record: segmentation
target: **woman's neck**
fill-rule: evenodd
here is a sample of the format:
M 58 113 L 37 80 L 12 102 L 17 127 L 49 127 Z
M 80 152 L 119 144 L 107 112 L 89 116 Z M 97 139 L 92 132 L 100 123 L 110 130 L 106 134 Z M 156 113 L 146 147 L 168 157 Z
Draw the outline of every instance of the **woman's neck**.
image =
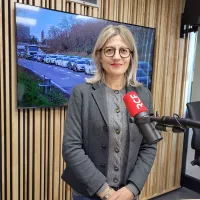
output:
M 105 79 L 105 84 L 110 88 L 114 90 L 120 90 L 124 88 L 125 84 L 125 78 L 124 76 L 118 77 L 120 76 L 114 77 L 106 76 Z

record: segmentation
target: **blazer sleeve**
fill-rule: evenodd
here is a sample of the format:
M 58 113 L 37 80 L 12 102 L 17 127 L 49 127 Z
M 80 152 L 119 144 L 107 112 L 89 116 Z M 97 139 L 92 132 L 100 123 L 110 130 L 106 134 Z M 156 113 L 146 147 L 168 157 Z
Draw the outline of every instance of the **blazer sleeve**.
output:
M 62 152 L 63 158 L 67 165 L 86 190 L 91 196 L 96 193 L 101 186 L 106 182 L 106 177 L 98 170 L 85 152 L 83 148 L 82 131 L 82 120 L 81 109 L 83 105 L 82 99 L 81 88 L 77 85 L 73 90 L 68 103 L 67 115 L 64 132 Z
M 134 169 L 133 169 L 128 178 L 128 183 L 130 183 L 134 186 L 136 187 L 136 191 L 139 190 L 139 195 L 147 179 L 153 164 L 156 156 L 157 146 L 157 144 L 150 145 L 149 146 L 143 138 L 143 140 L 141 144 L 136 162 Z M 148 89 L 146 95 L 148 95 L 148 110 L 150 114 L 154 113 L 153 111 L 152 98 L 151 94 L 149 90 Z

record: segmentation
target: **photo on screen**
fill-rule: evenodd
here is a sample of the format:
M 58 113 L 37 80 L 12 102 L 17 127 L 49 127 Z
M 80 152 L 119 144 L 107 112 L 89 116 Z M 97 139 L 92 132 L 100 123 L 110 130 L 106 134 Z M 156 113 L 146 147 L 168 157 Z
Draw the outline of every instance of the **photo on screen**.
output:
M 110 24 L 117 25 L 122 24 L 128 27 L 134 36 L 139 56 L 139 60 L 137 74 L 137 80 L 151 90 L 153 58 L 155 35 L 155 29 L 147 27 L 129 24 L 96 18 L 64 12 L 23 4 L 19 3 L 15 3 L 16 35 L 17 74 L 17 104 L 18 108 L 34 108 L 67 106 L 68 101 L 73 87 L 78 84 L 85 82 L 85 78 L 92 77 L 95 73 L 95 68 L 91 56 L 95 43 L 100 32 L 104 27 Z

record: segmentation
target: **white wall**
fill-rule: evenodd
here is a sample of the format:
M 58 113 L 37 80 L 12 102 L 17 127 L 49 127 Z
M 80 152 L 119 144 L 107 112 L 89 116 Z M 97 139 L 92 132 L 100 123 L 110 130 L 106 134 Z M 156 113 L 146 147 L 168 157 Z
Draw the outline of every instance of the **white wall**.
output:
M 194 101 L 200 101 L 200 30 L 198 34 L 197 45 L 196 53 L 195 64 L 194 75 L 193 82 L 192 91 L 191 98 L 191 102 Z
M 196 101 L 200 101 L 200 30 L 198 34 L 198 35 L 196 51 L 196 56 L 194 66 L 193 81 L 191 95 L 191 102 Z M 191 143 L 192 133 L 193 135 L 192 129 L 189 130 L 188 147 L 187 152 L 186 169 L 186 174 L 191 176 L 200 180 L 200 167 L 198 166 L 192 166 L 190 162 L 194 159 L 194 155 L 195 151 L 191 148 Z

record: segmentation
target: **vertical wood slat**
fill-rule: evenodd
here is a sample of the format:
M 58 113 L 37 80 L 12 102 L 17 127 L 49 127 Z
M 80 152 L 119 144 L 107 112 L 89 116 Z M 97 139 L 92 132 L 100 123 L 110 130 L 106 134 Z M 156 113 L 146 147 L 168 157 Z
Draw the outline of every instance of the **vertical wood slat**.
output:
M 113 12 L 114 14 L 114 7 L 115 9 L 114 4 L 114 0 L 109 0 L 108 3 L 108 13 L 107 11 L 108 15 L 109 16 L 107 16 L 109 20 L 113 20 L 114 16 Z
M 19 110 L 19 116 L 18 114 L 19 118 L 19 125 L 18 129 L 19 141 L 19 145 L 18 143 L 19 149 L 19 189 L 20 187 L 19 194 L 20 192 L 19 198 L 22 199 L 23 199 L 24 195 L 23 190 L 24 181 L 23 174 L 24 169 L 23 162 L 23 138 L 24 140 L 23 133 L 23 110 Z
M 42 6 L 40 5 L 41 1 L 41 0 L 35 0 L 34 3 L 35 6 Z
M 0 111 L 1 121 L 0 125 L 2 153 L 2 200 L 28 199 L 56 199 L 71 200 L 71 188 L 61 180 L 60 176 L 65 166 L 61 156 L 64 117 L 65 109 L 38 109 L 16 110 L 16 91 L 14 90 L 16 82 L 15 49 L 15 42 L 10 39 L 15 37 L 14 26 L 14 0 L 10 1 L 6 1 L 0 0 L 0 19 L 2 23 L 0 23 L 0 47 L 2 51 L 0 53 L 1 58 L 0 63 L 0 92 L 1 96 Z M 76 13 L 115 20 L 149 26 L 156 29 L 156 38 L 153 73 L 153 86 L 152 90 L 154 103 L 154 107 L 158 110 L 160 114 L 170 114 L 174 111 L 183 114 L 185 105 L 182 104 L 184 97 L 184 93 L 183 89 L 186 82 L 187 64 L 187 56 L 189 40 L 184 40 L 179 38 L 179 20 L 181 11 L 180 4 L 183 5 L 183 0 L 169 1 L 165 0 L 161 1 L 157 0 L 124 0 L 120 3 L 116 0 L 101 0 L 99 9 L 80 5 L 80 11 L 77 10 L 77 4 L 72 2 L 70 3 L 63 0 L 18 0 L 18 2 Z M 146 199 L 174 189 L 180 186 L 181 157 L 183 141 L 183 134 L 177 135 L 163 133 L 164 140 L 158 144 L 157 158 L 140 197 L 140 199 Z M 168 100 L 169 93 L 173 93 L 172 97 Z M 164 174 L 164 181 L 159 179 Z M 171 85 L 167 84 L 172 77 Z M 171 158 L 172 164 L 168 163 Z M 180 102 L 178 106 L 174 104 Z M 165 90 L 162 89 L 164 84 Z M 170 8 L 168 13 L 167 8 Z
M 54 118 L 53 120 L 54 116 L 54 109 L 52 109 L 51 111 L 50 109 L 49 116 L 49 130 L 48 141 L 49 145 L 48 152 L 48 166 L 49 170 L 48 175 L 48 182 L 49 180 L 48 187 L 48 191 L 49 199 L 52 199 L 53 195 L 53 147 L 54 149 L 53 142 L 53 128 Z
M 88 10 L 88 16 L 92 16 L 92 7 L 89 7 Z
M 11 92 L 11 98 L 12 96 L 11 103 L 11 114 L 10 118 L 15 120 L 11 120 L 11 131 L 12 137 L 11 142 L 12 150 L 11 155 L 12 153 L 12 170 L 11 168 L 12 174 L 12 193 L 13 197 L 18 197 L 19 193 L 19 167 L 18 165 L 19 161 L 19 152 L 18 145 L 19 141 L 18 132 L 16 131 L 18 126 L 18 112 L 16 109 L 17 95 L 16 88 L 16 84 L 17 80 L 15 74 L 15 68 L 13 68 L 11 67 L 11 75 L 10 73 L 11 81 L 11 88 L 15 88 L 16 89 Z M 15 46 L 13 45 L 12 44 L 12 38 L 15 38 L 15 22 L 12 20 L 10 20 L 10 47 L 11 55 L 13 55 L 11 61 L 11 66 L 14 66 L 15 66 L 16 54 Z M 14 4 L 16 1 L 17 0 L 13 0 L 11 1 L 10 2 L 10 7 L 9 5 L 10 10 L 14 10 Z M 14 19 L 14 12 L 9 12 L 10 16 L 10 19 Z
M 9 3 L 8 1 L 4 1 L 4 32 L 5 30 L 4 35 L 5 40 L 4 45 L 4 52 L 5 54 L 3 55 L 4 59 L 5 62 L 3 67 L 4 73 L 4 99 L 4 106 L 5 110 L 4 117 L 5 131 L 6 129 L 7 134 L 4 135 L 5 139 L 5 160 L 6 168 L 5 166 L 6 186 L 6 195 L 7 199 L 8 199 L 12 198 L 11 189 L 11 187 L 10 187 L 12 184 L 10 177 L 11 177 L 10 170 L 11 172 L 11 154 L 10 150 L 11 144 L 11 139 L 10 120 L 10 104 L 9 106 L 10 98 L 10 93 L 9 95 L 10 89 L 10 79 L 9 81 L 10 69 L 9 50 L 9 42 L 10 44 L 9 35 L 10 35 L 9 26 L 10 21 L 9 20 Z
M 41 153 L 40 146 L 40 133 L 41 135 L 40 128 L 40 124 L 42 119 L 40 117 L 40 110 L 38 109 L 36 109 L 34 113 L 34 121 L 35 123 L 33 124 L 34 128 L 34 139 L 33 137 L 34 145 L 34 158 L 33 156 L 34 162 L 34 166 L 33 164 L 34 170 L 33 169 L 34 177 L 34 199 L 40 199 L 40 186 L 41 188 L 40 180 L 41 176 L 40 169 L 41 169 L 40 164 L 40 157 Z
M 132 24 L 136 24 L 137 16 L 137 1 L 139 0 L 134 0 L 132 4 Z
M 98 17 L 98 8 L 94 8 L 93 6 L 93 10 L 92 15 L 94 17 Z
M 83 5 L 81 5 L 81 15 L 85 15 L 85 7 L 87 10 L 87 7 Z
M 105 0 L 101 2 L 103 2 L 103 17 L 104 19 L 108 19 L 108 14 L 109 4 L 109 0 Z
M 69 11 L 70 13 L 74 13 L 75 12 L 74 8 L 75 6 L 73 2 L 70 2 L 70 6 Z
M 70 8 L 69 7 L 70 3 L 68 2 L 66 2 L 66 11 L 69 12 L 70 12 Z
M 99 10 L 100 8 L 99 14 L 99 18 L 104 18 L 104 13 L 103 15 L 104 9 L 104 1 L 103 0 L 99 0 Z
M 40 175 L 41 180 L 40 185 L 41 183 L 40 196 L 40 200 L 44 199 L 45 197 L 45 168 L 46 170 L 45 165 L 45 129 L 46 131 L 45 126 L 45 109 L 41 109 L 41 134 L 40 138 L 41 142 L 40 140 L 41 146 L 41 154 L 40 158 L 41 162 L 40 168 L 41 166 L 41 177 Z
M 81 14 L 81 4 L 78 4 L 78 3 L 73 6 L 75 7 L 74 12 L 76 12 L 77 14 Z
M 33 110 L 30 109 L 28 113 L 28 119 L 27 117 L 28 125 L 28 129 L 26 133 L 25 131 L 25 139 L 27 134 L 28 135 L 28 139 L 27 144 L 28 142 L 27 151 L 27 155 L 28 165 L 27 163 L 28 175 L 27 173 L 28 178 L 27 185 L 28 185 L 27 190 L 28 188 L 28 193 L 27 198 L 30 200 L 32 200 L 33 195 L 33 191 L 32 189 L 33 187 L 34 173 L 35 175 L 34 170 L 33 162 L 34 156 L 34 148 L 33 144 L 34 138 L 33 139 L 34 135 L 33 129 L 34 123 L 33 125 L 34 118 L 34 114 Z
M 45 0 L 46 2 L 46 8 L 50 8 L 50 1 L 49 0 Z
M 4 44 L 2 40 L 0 43 L 0 91 L 0 113 L 0 139 L 1 145 L 0 143 L 1 153 L 0 157 L 1 161 L 1 177 L 2 179 L 0 187 L 1 192 L 2 200 L 5 200 L 6 183 L 5 170 L 5 145 L 4 143 L 5 139 L 5 135 L 4 118 L 4 112 L 5 114 L 4 107 L 4 85 L 3 80 L 4 82 L 3 69 L 4 63 L 3 58 L 4 52 L 3 54 Z M 2 1 L 0 1 L 0 19 L 2 23 L 0 23 L 0 38 L 3 38 L 4 31 L 3 28 L 3 21 L 4 17 L 3 12 L 4 6 Z
M 28 130 L 27 126 L 28 128 L 27 122 L 28 124 L 28 114 L 26 114 L 30 111 L 27 109 L 28 110 L 24 110 L 24 114 L 23 119 L 24 120 L 23 127 L 23 144 L 24 142 L 23 147 L 23 179 L 24 183 L 23 187 L 24 191 L 23 194 L 24 192 L 24 198 L 27 198 L 28 194 L 28 183 L 27 185 L 28 181 L 28 175 L 27 170 L 28 169 L 27 160 L 31 158 L 28 157 L 28 148 L 27 150 L 28 143 L 27 145 L 28 141 L 27 137 L 28 135 Z M 30 178 L 32 179 L 34 177 L 29 177 Z M 32 165 L 31 167 L 33 167 Z
M 138 16 L 137 17 L 136 24 L 141 25 L 143 25 L 145 20 L 145 4 L 146 0 L 138 0 L 137 7 L 137 13 L 141 13 L 136 15 Z
M 60 114 L 59 109 L 55 109 L 54 129 L 54 134 L 53 139 L 54 147 L 53 158 L 54 156 L 53 165 L 53 174 L 54 172 L 53 179 L 53 186 L 54 194 L 53 199 L 55 199 L 59 197 L 59 184 L 60 180 L 59 167 L 59 160 L 62 154 L 61 155 L 60 147 L 61 145 L 59 136 L 55 133 L 60 132 Z
M 41 7 L 46 7 L 46 0 L 41 0 Z
M 130 0 L 128 2 L 128 7 L 127 11 L 128 9 L 127 14 L 128 12 L 127 22 L 131 24 L 132 22 L 132 14 L 133 10 L 132 12 L 133 7 L 133 5 L 132 7 L 133 2 L 134 1 Z
M 123 20 L 123 15 L 124 13 L 123 12 L 124 8 L 123 10 L 124 0 L 123 0 L 119 2 L 119 15 L 118 13 L 119 19 L 118 17 L 119 22 L 122 22 Z
M 49 159 L 48 155 L 49 151 L 49 142 L 48 144 L 49 135 L 46 133 L 49 133 L 49 113 L 45 108 L 46 113 L 45 111 L 45 127 L 46 131 L 45 138 L 45 144 L 44 148 L 45 154 L 45 162 L 44 169 L 46 169 L 45 172 L 45 183 L 44 188 L 45 198 L 46 196 L 48 200 L 49 198 L 48 190 L 49 178 Z
M 59 165 L 59 177 L 60 177 L 63 171 L 64 162 L 62 158 L 62 148 L 63 134 L 60 134 L 60 150 Z M 64 126 L 61 126 L 64 124 L 65 116 L 64 108 L 61 108 L 61 112 L 60 116 L 61 114 L 60 123 L 61 129 L 61 133 L 64 133 Z M 64 199 L 63 196 L 63 191 L 65 190 L 65 186 L 63 181 L 60 180 L 59 194 L 60 198 L 58 199 L 62 200 Z

